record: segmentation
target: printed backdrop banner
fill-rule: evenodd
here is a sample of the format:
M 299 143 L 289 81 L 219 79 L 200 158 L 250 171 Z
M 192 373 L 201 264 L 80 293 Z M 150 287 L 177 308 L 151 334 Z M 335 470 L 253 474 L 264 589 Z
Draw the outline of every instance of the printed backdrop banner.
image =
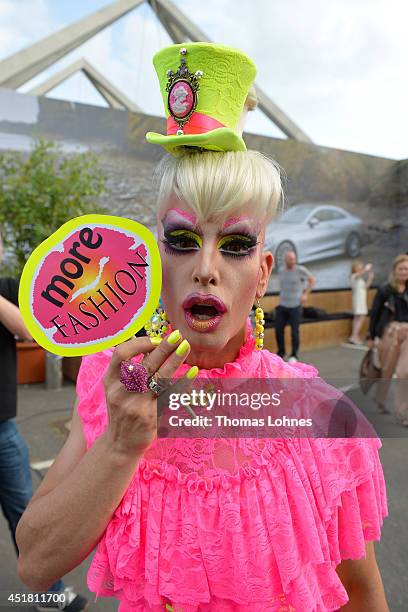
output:
M 316 290 L 350 289 L 350 270 L 353 260 L 358 259 L 371 264 L 374 273 L 373 286 L 377 286 L 387 280 L 392 260 L 400 253 L 408 251 L 408 217 L 406 213 L 408 200 L 408 162 L 395 160 L 282 139 L 245 133 L 246 148 L 260 151 L 279 162 L 289 179 L 285 189 L 285 213 L 271 222 L 266 231 L 265 245 L 274 255 L 276 263 L 268 288 L 269 293 L 279 291 L 278 269 L 287 249 L 295 250 L 300 264 L 305 265 L 316 278 Z M 163 153 L 162 148 L 145 142 L 146 131 L 162 133 L 166 128 L 163 118 L 109 108 L 105 108 L 35 96 L 4 89 L 0 91 L 0 151 L 18 150 L 25 154 L 33 147 L 35 138 L 40 136 L 59 145 L 62 157 L 85 151 L 95 152 L 110 189 L 99 201 L 108 213 L 132 219 L 155 231 L 157 193 L 152 179 Z

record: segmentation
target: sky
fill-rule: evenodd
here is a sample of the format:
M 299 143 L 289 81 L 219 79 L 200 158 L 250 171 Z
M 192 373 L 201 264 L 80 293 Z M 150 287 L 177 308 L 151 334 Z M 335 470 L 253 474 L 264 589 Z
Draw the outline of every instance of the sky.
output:
M 240 48 L 254 60 L 258 68 L 257 82 L 271 98 L 316 144 L 397 159 L 408 158 L 408 81 L 407 77 L 408 53 L 408 1 L 401 0 L 215 0 L 171 0 L 214 41 Z M 164 116 L 162 101 L 151 59 L 155 51 L 172 42 L 146 2 L 20 88 L 23 93 L 77 59 L 84 57 L 138 105 L 144 113 Z M 0 0 L 0 60 L 110 3 L 109 0 Z M 82 74 L 76 74 L 51 92 L 47 96 L 90 104 L 107 105 Z M 247 131 L 282 138 L 286 136 L 258 109 L 249 115 Z

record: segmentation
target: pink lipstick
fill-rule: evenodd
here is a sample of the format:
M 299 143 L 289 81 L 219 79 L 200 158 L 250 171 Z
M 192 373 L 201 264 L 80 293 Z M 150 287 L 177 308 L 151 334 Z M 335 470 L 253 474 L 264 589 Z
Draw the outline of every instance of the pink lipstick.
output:
M 222 315 L 228 310 L 221 299 L 216 296 L 209 294 L 192 293 L 186 297 L 182 304 L 184 311 L 186 321 L 189 327 L 195 331 L 204 333 L 212 331 L 218 326 L 221 321 Z

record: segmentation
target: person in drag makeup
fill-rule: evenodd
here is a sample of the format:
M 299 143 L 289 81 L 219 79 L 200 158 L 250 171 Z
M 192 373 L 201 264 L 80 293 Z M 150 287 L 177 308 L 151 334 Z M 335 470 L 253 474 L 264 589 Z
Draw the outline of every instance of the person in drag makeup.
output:
M 157 435 L 157 402 L 164 380 L 187 381 L 282 379 L 319 380 L 315 367 L 301 363 L 289 364 L 263 347 L 264 323 L 258 301 L 266 293 L 274 256 L 264 249 L 265 227 L 275 217 L 282 195 L 279 166 L 260 153 L 246 150 L 241 134 L 245 112 L 254 105 L 255 66 L 245 53 L 210 43 L 188 43 L 165 48 L 154 59 L 167 114 L 167 135 L 148 133 L 147 140 L 165 147 L 169 154 L 161 164 L 157 212 L 158 243 L 162 261 L 162 308 L 148 326 L 149 337 L 136 337 L 111 350 L 84 357 L 77 381 L 78 399 L 68 440 L 35 495 L 18 528 L 20 577 L 33 589 L 41 590 L 82 562 L 96 546 L 88 575 L 89 588 L 99 596 L 117 597 L 120 612 L 172 611 L 183 612 L 327 612 L 336 610 L 386 612 L 388 608 L 374 550 L 387 510 L 386 489 L 378 451 L 381 444 L 378 438 L 310 438 L 200 437 L 161 437 Z M 256 326 L 252 332 L 249 314 L 256 303 Z M 329 385 L 320 381 L 320 392 L 329 394 Z

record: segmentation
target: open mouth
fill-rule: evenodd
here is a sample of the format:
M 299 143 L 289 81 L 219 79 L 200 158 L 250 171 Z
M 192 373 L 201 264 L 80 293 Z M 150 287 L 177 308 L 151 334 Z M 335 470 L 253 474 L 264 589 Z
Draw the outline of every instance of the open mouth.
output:
M 183 301 L 183 306 L 187 323 L 193 330 L 203 332 L 212 330 L 220 323 L 222 315 L 227 311 L 225 304 L 218 298 L 216 296 L 200 294 L 192 294 Z
M 208 320 L 215 317 L 219 314 L 218 310 L 214 306 L 202 304 L 194 304 L 189 310 L 194 317 L 200 320 Z

